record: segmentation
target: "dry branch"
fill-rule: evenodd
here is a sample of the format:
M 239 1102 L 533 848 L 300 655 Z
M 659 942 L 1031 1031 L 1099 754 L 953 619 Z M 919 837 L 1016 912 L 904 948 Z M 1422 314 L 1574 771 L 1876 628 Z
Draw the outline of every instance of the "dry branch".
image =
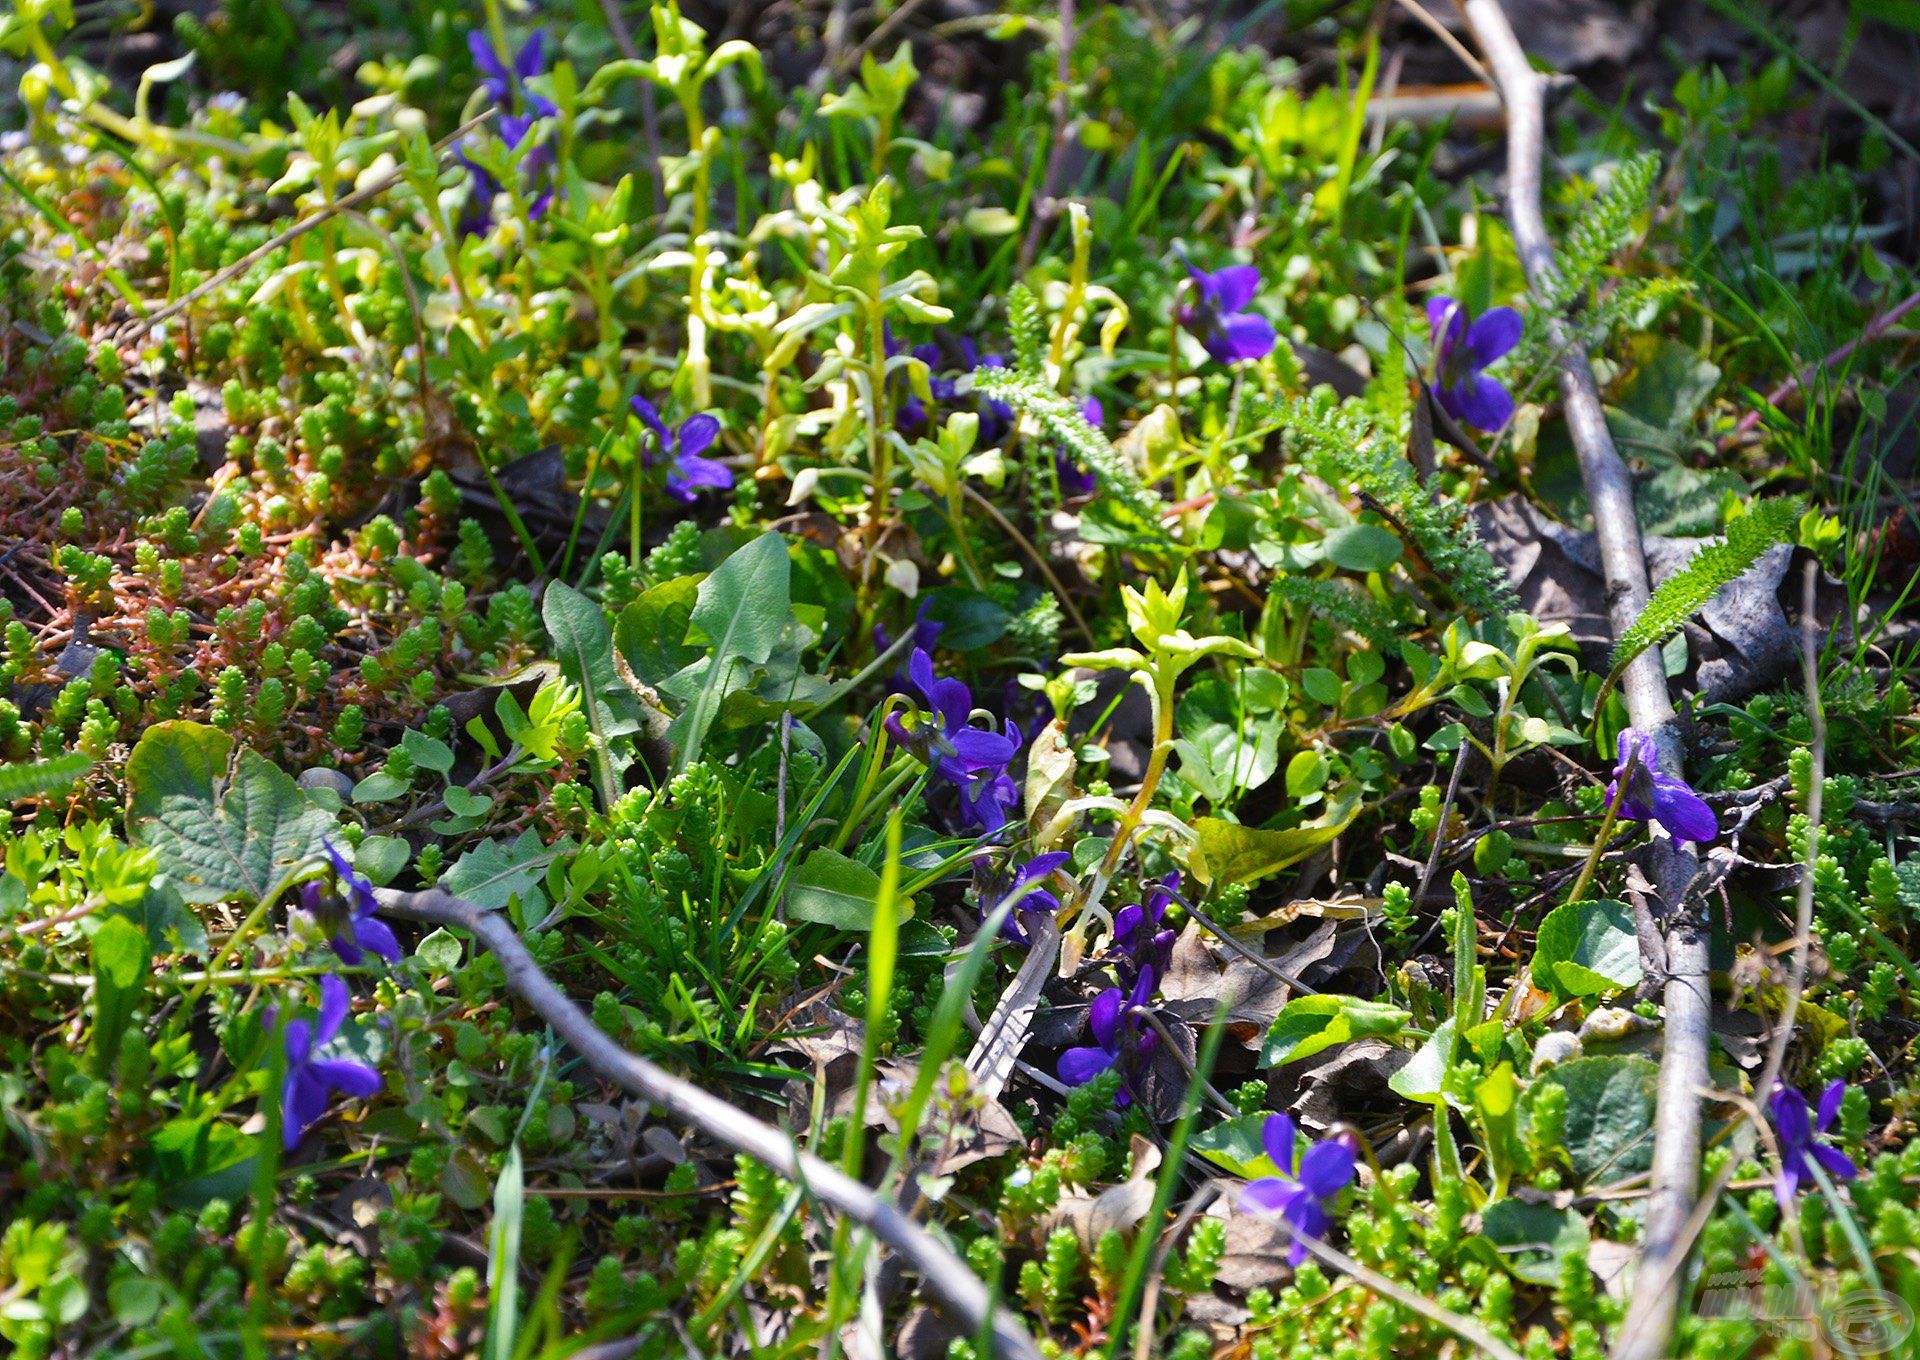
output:
M 1664 1042 L 1656 1114 L 1651 1193 L 1645 1223 L 1639 1278 L 1659 1286 L 1635 1290 L 1614 1352 L 1615 1360 L 1652 1360 L 1667 1353 L 1683 1272 L 1668 1258 L 1686 1250 L 1685 1227 L 1697 1193 L 1700 1164 L 1701 1091 L 1707 1087 L 1710 1008 L 1705 907 L 1687 896 L 1699 866 L 1693 853 L 1655 830 L 1651 854 L 1654 885 L 1665 914 Z M 1611 439 L 1585 347 L 1561 316 L 1541 318 L 1559 359 L 1559 389 L 1595 524 L 1613 632 L 1623 634 L 1644 609 L 1651 591 L 1629 474 Z M 1544 146 L 1544 78 L 1533 70 L 1497 0 L 1467 0 L 1463 8 L 1507 108 L 1509 225 L 1530 286 L 1543 294 L 1556 277 L 1555 254 L 1540 208 Z M 1632 724 L 1655 737 L 1663 768 L 1678 775 L 1684 763 L 1679 731 L 1657 648 L 1647 650 L 1626 670 L 1620 686 Z
M 990 1325 L 996 1354 L 1016 1360 L 1041 1360 L 1036 1345 L 1012 1313 L 997 1307 L 983 1282 L 925 1227 L 865 1185 L 818 1158 L 799 1150 L 788 1134 L 622 1048 L 595 1025 L 587 1013 L 545 975 L 507 918 L 441 891 L 407 892 L 384 889 L 377 891 L 381 912 L 400 919 L 464 930 L 493 953 L 501 964 L 509 990 L 535 1011 L 598 1075 L 739 1153 L 753 1157 L 804 1188 L 814 1198 L 864 1227 L 920 1273 L 930 1291 L 969 1332 L 980 1333 Z

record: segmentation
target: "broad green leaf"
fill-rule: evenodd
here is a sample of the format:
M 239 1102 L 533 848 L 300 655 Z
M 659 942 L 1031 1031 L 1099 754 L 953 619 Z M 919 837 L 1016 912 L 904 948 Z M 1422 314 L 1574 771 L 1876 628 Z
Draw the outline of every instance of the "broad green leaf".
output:
M 1558 906 L 1545 917 L 1537 935 L 1533 966 L 1534 977 L 1565 996 L 1589 996 L 1637 985 L 1644 975 L 1631 907 L 1621 902 L 1601 899 Z
M 355 868 L 376 885 L 383 886 L 391 882 L 406 866 L 412 858 L 412 848 L 403 837 L 372 835 L 364 838 L 354 849 Z
M 1303 1059 L 1330 1047 L 1362 1037 L 1390 1037 L 1399 1035 L 1411 1018 L 1410 1013 L 1396 1006 L 1333 993 L 1298 997 L 1286 1005 L 1271 1025 L 1261 1052 L 1261 1064 L 1268 1067 Z
M 549 901 L 541 883 L 549 864 L 572 846 L 566 840 L 551 848 L 544 845 L 535 831 L 528 827 L 510 846 L 490 839 L 475 846 L 462 855 L 439 881 L 442 888 L 489 911 L 506 909 L 517 899 L 528 914 L 543 911 Z
M 1389 530 L 1368 524 L 1351 524 L 1334 530 L 1323 540 L 1323 550 L 1328 560 L 1346 570 L 1361 572 L 1384 571 L 1398 561 L 1402 553 L 1402 541 Z
M 550 636 L 563 674 L 581 690 L 583 709 L 590 727 L 594 779 L 604 807 L 610 805 L 622 792 L 621 774 L 633 758 L 627 738 L 639 729 L 636 702 L 620 682 L 613 659 L 611 634 L 602 607 L 564 582 L 549 583 L 542 603 L 543 621 Z
M 1584 1184 L 1600 1186 L 1621 1182 L 1650 1168 L 1653 1145 L 1652 1125 L 1659 1069 L 1654 1061 L 1638 1056 L 1606 1055 L 1580 1058 L 1550 1069 L 1539 1080 L 1561 1085 L 1567 1092 L 1566 1122 L 1561 1142 L 1577 1177 Z
M 1508 1198 L 1489 1204 L 1482 1212 L 1481 1235 L 1493 1246 L 1501 1261 L 1515 1276 L 1531 1283 L 1552 1287 L 1559 1283 L 1564 1259 L 1584 1259 L 1589 1249 L 1589 1234 L 1585 1219 L 1573 1210 Z
M 690 665 L 666 682 L 664 689 L 690 702 L 667 733 L 677 750 L 680 769 L 695 762 L 726 696 L 747 685 L 752 667 L 767 663 L 791 619 L 790 566 L 785 539 L 772 530 L 737 550 L 699 585 L 686 641 L 710 647 L 709 655 Z
M 880 876 L 874 869 L 824 846 L 813 851 L 797 869 L 787 896 L 786 913 L 790 918 L 827 925 L 846 931 L 863 932 L 871 929 L 880 889 Z M 903 901 L 899 904 L 902 917 L 910 915 L 910 903 Z
M 1360 808 L 1358 797 L 1350 792 L 1337 799 L 1320 818 L 1295 828 L 1277 829 L 1252 828 L 1214 817 L 1200 818 L 1194 825 L 1196 839 L 1190 862 L 1191 870 L 1204 885 L 1250 883 L 1279 871 L 1300 860 L 1337 837 L 1355 818 Z
M 1388 1084 L 1391 1090 L 1409 1100 L 1436 1105 L 1443 1101 L 1443 1081 L 1447 1066 L 1452 1059 L 1456 1040 L 1455 1022 L 1450 1017 L 1439 1025 L 1415 1053 L 1410 1061 L 1389 1077 Z
M 148 973 L 149 951 L 147 931 L 124 917 L 112 916 L 103 921 L 90 940 L 94 982 L 91 1057 L 95 1076 L 106 1076 L 117 1058 L 121 1036 L 134 1012 Z
M 321 841 L 335 821 L 288 776 L 255 752 L 243 750 L 229 768 L 234 742 L 217 728 L 185 720 L 156 724 L 145 733 L 126 762 L 128 835 L 133 842 L 152 850 L 187 902 L 208 903 L 238 897 L 262 901 L 293 868 L 321 853 Z
M 462 948 L 459 939 L 443 928 L 437 928 L 420 941 L 413 953 L 436 975 L 451 976 L 458 967 L 462 954 Z
M 683 576 L 659 584 L 644 592 L 621 612 L 614 627 L 614 644 L 637 677 L 647 685 L 657 686 L 699 659 L 700 649 L 685 642 L 690 627 L 701 577 Z
M 1274 1175 L 1278 1170 L 1267 1156 L 1262 1139 L 1262 1132 L 1269 1115 L 1264 1112 L 1229 1120 L 1196 1135 L 1192 1142 L 1193 1150 L 1232 1174 L 1245 1178 Z

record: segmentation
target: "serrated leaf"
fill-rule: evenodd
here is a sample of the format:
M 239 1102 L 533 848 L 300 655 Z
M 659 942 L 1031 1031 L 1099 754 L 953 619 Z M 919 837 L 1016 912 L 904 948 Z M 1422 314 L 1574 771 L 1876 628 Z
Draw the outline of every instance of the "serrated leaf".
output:
M 1770 547 L 1792 539 L 1805 505 L 1800 498 L 1791 496 L 1757 501 L 1729 524 L 1725 539 L 1700 548 L 1683 568 L 1669 576 L 1655 589 L 1636 621 L 1617 641 L 1611 664 L 1612 673 L 1617 676 L 1641 652 L 1664 641 L 1727 585 L 1746 573 Z
M 150 727 L 135 747 L 126 764 L 129 839 L 153 851 L 185 900 L 204 904 L 236 897 L 262 901 L 294 867 L 321 854 L 321 840 L 335 823 L 331 815 L 311 800 L 292 778 L 253 751 L 243 750 L 229 768 L 234 741 L 217 728 L 189 721 L 171 721 Z
M 549 849 L 530 827 L 509 845 L 496 840 L 483 841 L 462 855 L 440 880 L 440 887 L 487 910 L 504 910 L 517 898 L 528 915 L 544 910 L 548 900 L 541 883 L 547 868 L 556 856 L 572 847 L 565 841 Z

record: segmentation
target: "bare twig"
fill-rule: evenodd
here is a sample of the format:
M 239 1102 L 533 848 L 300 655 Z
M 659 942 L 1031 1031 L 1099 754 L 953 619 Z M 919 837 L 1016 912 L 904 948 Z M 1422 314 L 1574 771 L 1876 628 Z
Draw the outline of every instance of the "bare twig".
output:
M 1413 899 L 1416 907 L 1424 901 L 1438 870 L 1447 842 L 1447 830 L 1456 801 L 1470 744 L 1463 736 L 1456 750 L 1456 758 L 1434 832 L 1434 842 Z M 1419 947 L 1423 947 L 1438 926 L 1438 916 L 1435 921 L 1422 936 Z
M 970 1333 L 991 1329 L 996 1354 L 1020 1360 L 1041 1360 L 1033 1340 L 1012 1314 L 996 1306 L 985 1285 L 931 1232 L 865 1185 L 818 1158 L 797 1149 L 790 1135 L 622 1048 L 595 1025 L 589 1016 L 544 974 L 505 914 L 492 912 L 436 889 L 413 893 L 380 888 L 377 893 L 382 913 L 403 919 L 464 930 L 497 956 L 510 990 L 527 1004 L 601 1076 L 739 1153 L 749 1155 L 803 1186 L 814 1198 L 863 1226 L 920 1272 L 929 1290 Z
M 263 259 L 336 216 L 350 211 L 388 191 L 404 178 L 405 170 L 402 166 L 365 186 L 329 203 L 317 212 L 279 233 L 232 264 L 221 269 L 178 299 L 157 311 L 129 322 L 115 337 L 116 344 L 124 345 L 181 312 L 211 292 L 243 274 Z M 497 109 L 487 109 L 432 146 L 437 157 L 493 117 Z
M 1051 973 L 1061 945 L 1061 931 L 1050 913 L 1038 913 L 1033 920 L 1027 956 L 988 1020 L 964 1063 L 976 1091 L 989 1099 L 997 1098 L 1014 1071 L 1015 1064 L 1026 1043 L 1043 989 Z
M 1447 47 L 1484 83 L 1489 86 L 1494 85 L 1494 77 L 1466 46 L 1417 0 L 1397 0 L 1398 5 L 1418 22 L 1425 27 Z
M 1635 1289 L 1614 1355 L 1616 1360 L 1651 1360 L 1665 1354 L 1678 1304 L 1679 1269 L 1665 1269 L 1680 1244 L 1699 1187 L 1701 1091 L 1708 1086 L 1708 927 L 1702 903 L 1689 902 L 1688 889 L 1699 868 L 1694 853 L 1655 830 L 1650 853 L 1653 883 L 1665 913 L 1664 1043 L 1657 1101 L 1652 1179 L 1643 1239 L 1641 1278 L 1662 1278 L 1664 1287 Z M 1559 357 L 1559 382 L 1565 415 L 1593 515 L 1613 631 L 1619 637 L 1644 610 L 1650 587 L 1629 474 L 1608 431 L 1587 352 L 1562 317 L 1548 316 L 1542 319 Z M 1544 132 L 1543 78 L 1532 70 L 1498 0 L 1467 0 L 1463 8 L 1507 107 L 1509 224 L 1530 286 L 1543 291 L 1555 277 L 1556 263 L 1540 204 Z M 1663 769 L 1679 775 L 1683 764 L 1679 730 L 1657 650 L 1649 648 L 1627 669 L 1621 688 L 1632 723 L 1654 737 Z
M 1753 1088 L 1757 1099 L 1765 1101 L 1781 1072 L 1802 997 L 1809 963 L 1813 909 L 1814 873 L 1818 858 L 1822 810 L 1826 727 L 1819 693 L 1814 605 L 1818 564 L 1809 560 L 1804 576 L 1801 633 L 1802 674 L 1811 725 L 1811 759 L 1807 847 L 1798 895 L 1795 926 L 1782 1011 L 1769 1042 L 1766 1060 Z M 1728 1135 L 1734 1139 L 1734 1155 L 1727 1157 L 1688 1218 L 1657 1277 L 1642 1276 L 1638 1287 L 1663 1291 L 1672 1287 L 1695 1240 L 1705 1227 L 1720 1196 L 1730 1185 L 1736 1169 L 1743 1164 L 1761 1132 L 1753 1118 L 1754 1104 L 1743 1101 L 1744 1120 Z M 1785 785 L 1785 777 L 1762 788 Z

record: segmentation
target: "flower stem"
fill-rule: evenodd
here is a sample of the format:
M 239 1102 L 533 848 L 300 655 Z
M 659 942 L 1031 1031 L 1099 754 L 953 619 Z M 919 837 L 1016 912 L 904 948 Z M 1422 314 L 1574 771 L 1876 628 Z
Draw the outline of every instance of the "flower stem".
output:
M 1595 871 L 1597 864 L 1609 841 L 1618 817 L 1619 804 L 1624 794 L 1624 789 L 1609 801 L 1591 850 L 1565 904 L 1574 905 L 1581 901 Z M 1632 770 L 1630 765 L 1627 778 L 1631 776 Z

